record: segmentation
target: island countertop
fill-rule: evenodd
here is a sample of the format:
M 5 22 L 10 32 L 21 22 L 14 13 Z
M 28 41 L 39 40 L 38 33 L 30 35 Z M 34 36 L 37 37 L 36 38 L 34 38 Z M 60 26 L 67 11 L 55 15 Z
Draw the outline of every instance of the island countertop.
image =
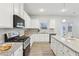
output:
M 19 42 L 21 43 L 17 42 L 13 42 L 9 43 L 3 43 L 6 44 L 12 44 L 12 46 L 9 50 L 2 52 L 0 52 L 0 56 L 10 56 L 21 46 L 22 46 L 23 43 Z
M 52 34 L 51 38 L 57 39 L 56 40 L 64 45 L 72 50 L 77 53 L 79 53 L 79 39 L 75 38 L 73 39 L 72 37 L 71 39 L 62 37 L 60 36 L 53 36 Z

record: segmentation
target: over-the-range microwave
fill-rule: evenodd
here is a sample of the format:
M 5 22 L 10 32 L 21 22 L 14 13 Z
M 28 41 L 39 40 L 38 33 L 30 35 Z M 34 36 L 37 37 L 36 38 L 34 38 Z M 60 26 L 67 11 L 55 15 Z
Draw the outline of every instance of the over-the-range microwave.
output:
M 25 23 L 24 19 L 23 19 L 17 15 L 13 15 L 13 27 L 16 28 L 24 28 L 25 27 Z

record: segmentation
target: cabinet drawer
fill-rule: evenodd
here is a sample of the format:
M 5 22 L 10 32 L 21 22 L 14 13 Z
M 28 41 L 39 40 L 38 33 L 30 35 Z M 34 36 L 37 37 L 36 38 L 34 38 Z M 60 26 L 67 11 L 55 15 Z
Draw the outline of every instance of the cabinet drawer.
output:
M 76 56 L 76 52 L 73 51 L 69 48 L 65 46 L 64 47 L 64 55 L 67 56 Z
M 14 53 L 14 56 L 23 56 L 23 50 L 22 45 L 21 47 L 17 49 Z

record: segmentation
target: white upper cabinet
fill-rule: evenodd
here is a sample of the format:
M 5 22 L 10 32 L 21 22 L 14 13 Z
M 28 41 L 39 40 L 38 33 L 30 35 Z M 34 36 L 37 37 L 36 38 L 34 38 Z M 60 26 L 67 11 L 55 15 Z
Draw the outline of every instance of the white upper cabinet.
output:
M 21 17 L 22 19 L 24 16 L 22 10 L 23 12 L 23 4 L 21 3 L 0 3 L 0 28 L 13 28 L 13 14 L 15 14 Z
M 25 28 L 30 28 L 31 26 L 31 20 L 29 15 L 24 11 L 24 16 L 25 24 Z
M 0 3 L 0 28 L 13 28 L 13 4 L 11 3 Z
M 22 19 L 23 17 L 24 13 L 23 15 L 24 4 L 22 3 L 15 3 L 13 4 L 14 8 L 13 6 L 14 10 L 13 8 L 14 12 L 14 14 L 15 14 L 21 17 Z
M 36 19 L 32 19 L 31 22 L 31 28 L 36 28 L 40 29 L 40 22 L 39 24 L 40 21 Z
M 20 17 L 24 19 L 24 4 L 22 3 L 20 3 Z
M 22 3 L 0 3 L 0 28 L 13 28 L 13 14 L 15 14 L 19 16 L 23 19 L 25 20 L 25 28 L 30 28 L 31 21 L 30 17 L 24 10 L 24 4 Z
M 55 28 L 55 20 L 51 19 L 49 22 L 49 28 Z
M 14 14 L 18 15 L 19 17 L 20 15 L 20 4 L 18 3 L 14 3 L 13 6 Z
M 27 13 L 27 12 L 24 11 L 24 4 L 22 3 L 14 3 L 14 14 L 18 15 L 19 16 L 23 19 L 25 20 L 25 28 L 30 28 L 31 21 L 30 17 Z

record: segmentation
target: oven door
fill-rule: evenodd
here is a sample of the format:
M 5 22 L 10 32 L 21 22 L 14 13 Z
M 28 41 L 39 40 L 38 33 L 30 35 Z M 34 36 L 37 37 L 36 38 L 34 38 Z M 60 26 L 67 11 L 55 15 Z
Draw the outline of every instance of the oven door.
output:
M 30 38 L 28 38 L 24 43 L 23 47 L 24 46 L 23 52 L 23 56 L 28 56 L 30 51 Z
M 27 38 L 25 42 L 24 43 L 24 49 L 26 49 L 26 48 L 30 43 L 30 38 Z

